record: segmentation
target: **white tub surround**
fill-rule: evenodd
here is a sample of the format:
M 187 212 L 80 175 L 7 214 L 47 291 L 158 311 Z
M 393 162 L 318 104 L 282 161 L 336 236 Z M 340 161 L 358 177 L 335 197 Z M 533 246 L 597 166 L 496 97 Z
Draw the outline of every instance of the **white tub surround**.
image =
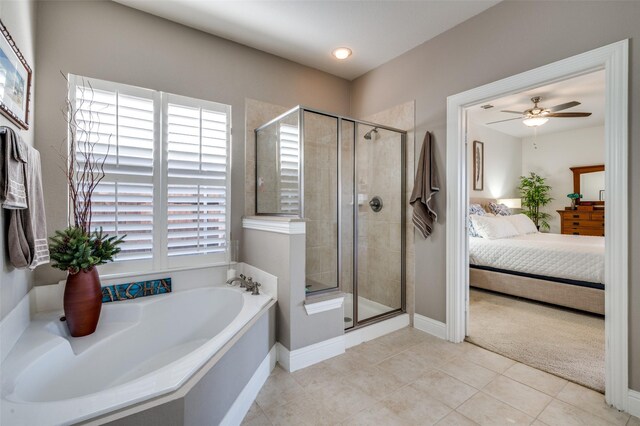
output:
M 57 320 L 63 312 L 55 311 L 36 314 L 1 366 L 2 380 L 2 406 L 0 410 L 0 424 L 29 424 L 48 425 L 73 423 L 85 420 L 175 391 L 193 376 L 198 374 L 236 335 L 260 313 L 275 303 L 270 295 L 254 296 L 236 287 L 218 285 L 126 301 L 104 304 L 97 333 L 81 338 L 69 338 L 65 325 Z

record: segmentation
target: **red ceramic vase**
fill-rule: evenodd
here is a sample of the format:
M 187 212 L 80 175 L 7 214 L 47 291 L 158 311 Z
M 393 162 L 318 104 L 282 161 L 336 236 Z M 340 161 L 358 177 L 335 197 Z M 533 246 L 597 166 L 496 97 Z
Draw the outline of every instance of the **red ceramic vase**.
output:
M 67 325 L 72 337 L 80 337 L 92 334 L 96 329 L 101 310 L 102 302 L 102 296 L 100 280 L 96 268 L 92 267 L 89 271 L 81 271 L 75 274 L 69 274 L 66 281 L 66 285 L 64 293 L 64 309 Z

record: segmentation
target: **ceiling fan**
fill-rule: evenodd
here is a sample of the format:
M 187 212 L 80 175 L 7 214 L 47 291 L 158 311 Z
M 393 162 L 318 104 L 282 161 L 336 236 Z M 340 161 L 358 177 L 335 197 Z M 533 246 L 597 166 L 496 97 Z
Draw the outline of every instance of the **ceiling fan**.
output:
M 571 118 L 588 117 L 593 113 L 587 112 L 557 112 L 564 110 L 580 105 L 580 102 L 572 101 L 549 108 L 545 108 L 538 105 L 541 101 L 541 97 L 537 96 L 530 99 L 534 104 L 533 108 L 528 109 L 522 112 L 506 110 L 500 111 L 520 115 L 521 117 L 495 121 L 486 124 L 492 124 L 515 120 L 522 120 L 524 124 L 530 127 L 540 126 L 546 123 L 549 118 Z

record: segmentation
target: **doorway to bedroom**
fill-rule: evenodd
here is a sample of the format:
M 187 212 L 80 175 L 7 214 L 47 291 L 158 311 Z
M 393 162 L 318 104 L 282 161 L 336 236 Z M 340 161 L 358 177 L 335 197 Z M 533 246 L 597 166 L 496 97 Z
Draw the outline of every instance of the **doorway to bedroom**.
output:
M 601 70 L 530 89 L 467 108 L 467 163 L 469 216 L 468 220 L 469 248 L 467 341 L 505 357 L 603 393 L 605 389 L 604 289 L 605 215 L 605 72 Z
M 605 147 L 605 194 L 607 216 L 605 224 L 604 272 L 605 348 L 605 401 L 621 410 L 626 410 L 631 400 L 629 395 L 628 310 L 628 247 L 629 243 L 628 206 L 628 63 L 629 41 L 624 40 L 448 97 L 447 102 L 447 212 L 446 235 L 447 241 L 446 294 L 447 304 L 446 323 L 447 339 L 453 342 L 461 342 L 466 338 L 469 295 L 469 238 L 467 232 L 469 216 L 468 207 L 471 181 L 467 173 L 467 139 L 468 108 L 489 103 L 500 98 L 603 70 L 605 75 L 604 143 Z M 538 110 L 535 99 L 530 110 L 520 119 L 539 118 L 533 110 Z M 477 162 L 477 166 L 486 169 L 486 164 Z M 537 102 L 538 106 L 547 107 L 544 103 Z M 579 219 L 582 213 L 575 212 Z

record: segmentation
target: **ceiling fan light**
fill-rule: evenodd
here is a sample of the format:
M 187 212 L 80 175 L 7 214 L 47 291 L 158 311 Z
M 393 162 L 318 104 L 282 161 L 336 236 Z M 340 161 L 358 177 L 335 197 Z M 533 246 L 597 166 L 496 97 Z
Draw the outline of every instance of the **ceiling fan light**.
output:
M 524 124 L 529 127 L 535 127 L 540 126 L 546 123 L 549 119 L 545 117 L 531 117 L 523 120 L 523 124 Z

